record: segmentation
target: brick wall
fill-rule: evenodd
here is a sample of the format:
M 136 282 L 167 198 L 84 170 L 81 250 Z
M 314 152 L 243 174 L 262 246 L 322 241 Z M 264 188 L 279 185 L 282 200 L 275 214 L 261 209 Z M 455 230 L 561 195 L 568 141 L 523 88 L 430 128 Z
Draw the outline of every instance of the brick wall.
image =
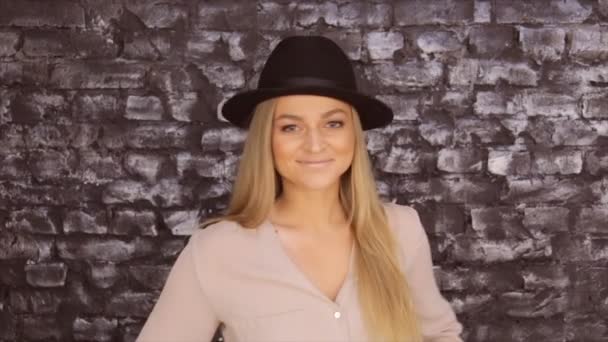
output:
M 198 217 L 212 214 L 225 206 L 245 134 L 217 116 L 218 105 L 234 92 L 255 86 L 264 59 L 280 38 L 292 33 L 320 33 L 337 40 L 353 61 L 364 90 L 390 103 L 396 114 L 393 125 L 368 132 L 368 143 L 383 198 L 418 208 L 431 240 L 439 284 L 464 324 L 466 341 L 607 341 L 608 337 L 608 25 L 608 1 L 574 0 L 544 1 L 503 0 L 369 1 L 158 1 L 96 0 L 0 1 L 0 341 L 62 340 L 132 341 L 155 302 L 169 270 Z

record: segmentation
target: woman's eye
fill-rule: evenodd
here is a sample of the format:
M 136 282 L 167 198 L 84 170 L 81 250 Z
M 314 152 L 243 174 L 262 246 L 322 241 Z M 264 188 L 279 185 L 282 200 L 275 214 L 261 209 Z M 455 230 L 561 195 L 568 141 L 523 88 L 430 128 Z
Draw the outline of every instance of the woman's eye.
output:
M 330 124 L 333 123 L 339 123 L 339 126 L 333 126 L 336 127 L 341 127 L 345 124 L 341 121 L 331 121 Z
M 281 127 L 281 131 L 290 131 L 285 129 L 287 128 L 292 127 L 295 127 L 295 125 L 286 125 Z

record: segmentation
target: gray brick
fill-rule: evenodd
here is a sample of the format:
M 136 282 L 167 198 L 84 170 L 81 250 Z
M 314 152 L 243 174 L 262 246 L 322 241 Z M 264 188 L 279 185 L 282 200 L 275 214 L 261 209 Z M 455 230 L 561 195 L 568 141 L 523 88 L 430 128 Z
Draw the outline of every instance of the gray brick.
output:
M 196 18 L 194 19 L 197 26 L 206 29 L 227 30 L 225 31 L 247 30 L 254 29 L 258 20 L 255 16 L 252 19 L 252 14 L 257 13 L 257 4 L 254 2 L 247 2 L 243 3 L 237 2 L 232 2 L 228 3 L 224 1 L 215 0 L 198 3 L 198 12 Z M 243 18 L 248 18 L 248 20 L 243 20 Z
M 608 221 L 608 206 L 604 205 L 596 205 L 591 207 L 586 208 L 582 208 L 576 218 L 575 228 L 577 232 L 604 233 L 608 230 L 608 226 L 606 224 Z
M 5 26 L 17 26 L 30 27 L 47 26 L 56 27 L 83 28 L 85 25 L 85 13 L 83 8 L 77 3 L 59 0 L 51 3 L 44 1 L 32 1 L 25 3 L 14 3 L 10 1 L 4 1 L 0 2 L 0 25 Z
M 421 123 L 419 127 L 420 136 L 424 139 L 423 140 L 434 146 L 441 146 L 450 145 L 454 138 L 454 128 L 453 123 L 449 122 L 444 122 L 439 120 L 435 121 L 434 120 Z
M 105 211 L 79 210 L 71 210 L 66 213 L 63 222 L 63 229 L 66 234 L 77 234 L 81 233 L 88 234 L 108 234 L 108 220 Z
M 118 96 L 113 94 L 79 94 L 74 100 L 72 107 L 73 119 L 77 122 L 92 122 L 109 121 L 117 119 L 120 115 L 120 105 Z
M 144 84 L 144 80 L 145 66 L 137 63 L 97 62 L 73 62 L 56 64 L 52 70 L 49 82 L 52 87 L 64 89 L 114 89 L 137 88 L 142 88 Z
M 432 224 L 427 224 L 425 227 L 431 228 L 429 233 L 452 235 L 465 233 L 465 215 L 462 209 L 456 205 L 442 204 L 435 207 L 432 213 L 422 214 L 423 216 L 427 217 Z
M 241 151 L 247 136 L 247 131 L 237 127 L 227 127 L 223 128 L 215 129 L 203 132 L 201 142 L 203 151 L 237 152 Z
M 185 205 L 192 201 L 192 186 L 180 184 L 177 179 L 162 179 L 157 183 L 150 185 L 133 181 L 118 181 L 108 184 L 103 191 L 102 196 L 102 202 L 106 204 L 111 204 L 130 203 L 132 204 L 141 202 L 161 207 L 165 207 Z
M 564 207 L 552 207 L 545 206 L 541 207 L 534 207 L 524 208 L 524 212 L 523 223 L 525 228 L 531 231 L 545 232 L 549 234 L 557 232 L 568 232 L 569 229 L 568 222 L 569 209 Z
M 440 189 L 439 201 L 446 203 L 485 203 L 497 200 L 498 194 L 496 184 L 491 183 L 489 180 L 473 176 L 467 177 L 459 177 L 448 177 L 439 179 L 433 184 L 433 188 Z
M 499 23 L 534 23 L 553 24 L 562 23 L 566 24 L 571 23 L 580 23 L 587 19 L 592 13 L 592 5 L 584 4 L 576 0 L 566 0 L 558 2 L 547 0 L 535 1 L 531 2 L 523 0 L 496 0 L 495 5 L 496 21 Z
M 598 10 L 604 17 L 607 16 L 608 16 L 608 1 L 606 0 L 598 0 L 596 5 Z
M 376 31 L 374 32 L 370 32 L 365 35 L 365 42 L 370 58 L 374 60 L 383 59 L 392 59 L 394 53 L 404 47 L 404 36 L 399 32 L 382 32 Z
M 72 327 L 74 339 L 79 340 L 111 341 L 117 332 L 118 324 L 117 319 L 110 319 L 103 317 L 75 317 Z
M 361 32 L 352 30 L 348 31 L 331 31 L 326 33 L 325 36 L 331 39 L 339 45 L 343 50 L 351 61 L 357 61 L 361 60 L 362 48 L 365 44 Z
M 208 105 L 205 101 L 205 99 L 200 97 L 196 92 L 188 92 L 183 94 L 175 96 L 170 96 L 167 101 L 167 106 L 172 118 L 178 121 L 188 122 L 201 121 L 209 121 L 211 116 L 209 114 L 211 111 L 206 108 Z
M 608 252 L 608 239 L 601 237 L 577 236 L 573 236 L 569 234 L 565 234 L 556 237 L 553 246 L 557 260 L 571 262 L 578 262 L 606 261 L 606 256 Z M 576 308 L 584 312 L 589 310 L 588 304 L 589 302 L 588 298 L 597 292 L 594 291 L 585 293 L 585 297 L 581 299 L 579 295 L 574 294 L 572 309 Z M 572 288 L 580 291 L 579 285 L 575 284 Z M 576 277 L 580 279 L 582 276 Z M 598 285 L 603 283 L 597 283 Z
M 473 1 L 439 0 L 431 2 L 420 0 L 414 0 L 412 1 L 400 1 L 395 3 L 394 15 L 395 17 L 395 24 L 399 26 L 434 24 L 464 24 L 472 22 L 474 11 Z
M 565 49 L 565 42 L 566 30 L 559 28 L 533 28 L 519 27 L 519 40 L 522 49 L 525 55 L 530 57 L 540 64 L 544 61 L 555 61 L 560 60 Z
M 489 208 L 485 207 L 483 208 L 474 208 L 471 210 L 472 228 L 477 236 L 493 241 L 498 241 L 508 239 L 516 239 L 523 240 L 534 237 L 522 226 L 521 218 L 516 210 L 510 207 L 493 207 Z
M 338 23 L 341 27 L 354 28 L 362 27 L 379 28 L 389 27 L 392 23 L 393 13 L 393 8 L 391 4 L 385 3 L 359 2 L 349 2 L 340 5 L 338 8 L 339 12 Z
M 487 0 L 474 0 L 474 23 L 491 23 L 492 2 Z
M 133 35 L 133 37 L 125 41 L 122 52 L 122 57 L 131 60 L 160 60 L 169 58 L 175 53 L 176 45 L 175 41 L 177 40 L 176 36 L 173 32 L 163 31 L 154 31 L 143 34 L 139 33 Z
M 493 174 L 500 175 L 525 175 L 530 173 L 531 165 L 531 158 L 529 152 L 521 151 L 512 151 L 490 150 L 488 156 L 488 171 Z
M 584 95 L 582 100 L 582 111 L 583 117 L 588 118 L 608 118 L 608 110 L 605 108 L 608 108 L 608 93 L 603 92 L 601 93 L 592 93 Z
M 199 146 L 200 138 L 200 129 L 196 127 L 179 124 L 163 122 L 157 123 L 123 124 L 112 124 L 103 126 L 103 134 L 99 142 L 104 146 L 111 149 L 120 149 L 125 147 L 136 148 L 156 149 L 163 148 L 186 148 Z
M 96 151 L 92 150 L 83 150 L 78 153 L 79 163 L 76 172 L 79 179 L 85 183 L 102 184 L 124 177 L 126 174 L 123 169 L 119 157 L 111 154 L 103 155 Z
M 543 151 L 535 152 L 532 164 L 532 172 L 542 174 L 562 174 L 566 175 L 571 174 L 581 174 L 583 164 L 582 151 L 573 151 L 563 150 L 561 151 Z
M 25 148 L 24 136 L 26 133 L 24 126 L 16 124 L 8 124 L 6 125 L 0 125 L 0 153 L 5 153 L 17 151 L 21 149 Z
M 23 337 L 32 340 L 42 340 L 46 339 L 63 340 L 67 337 L 61 328 L 59 321 L 57 316 L 48 316 L 44 317 L 25 317 L 23 320 Z
M 571 30 L 571 40 L 570 55 L 576 59 L 595 61 L 605 60 L 608 55 L 608 31 L 605 27 L 597 25 L 583 25 L 575 27 Z
M 76 32 L 70 31 L 66 32 L 50 31 L 31 31 L 25 32 L 22 50 L 26 56 L 35 57 L 58 57 L 87 58 L 111 58 L 116 57 L 119 48 L 117 44 L 93 31 L 80 31 Z
M 497 291 L 504 292 L 508 290 L 514 290 L 520 287 L 523 280 L 519 274 L 511 267 L 504 267 L 500 270 L 493 269 L 489 269 L 485 267 L 465 267 L 467 268 L 449 269 L 442 269 L 436 273 L 441 290 L 453 290 L 460 291 L 464 290 L 487 291 Z
M 572 118 L 576 118 L 579 116 L 578 99 L 568 94 L 553 93 L 542 91 L 529 90 L 524 92 L 522 100 L 522 105 L 527 116 L 534 116 L 538 115 L 547 116 L 562 116 Z
M 59 230 L 54 220 L 52 219 L 53 211 L 46 208 L 36 207 L 34 208 L 30 208 L 18 210 L 10 212 L 10 221 L 6 222 L 6 227 L 12 229 L 16 232 L 22 233 L 45 234 L 49 234 L 53 235 L 58 233 Z
M 549 289 L 566 289 L 571 283 L 568 274 L 562 266 L 556 267 L 547 267 L 544 265 L 529 265 L 521 272 L 524 279 L 524 289 L 530 291 Z
M 122 276 L 116 264 L 112 262 L 90 262 L 90 270 L 88 276 L 92 285 L 98 288 L 105 289 L 110 288 L 120 280 Z
M 592 150 L 586 155 L 584 168 L 586 169 L 589 174 L 595 175 L 608 174 L 608 151 L 600 149 L 596 150 Z
M 154 183 L 158 178 L 162 170 L 162 167 L 168 162 L 166 157 L 152 154 L 146 154 L 131 152 L 126 155 L 125 159 L 125 169 L 132 175 L 143 178 L 145 180 L 150 183 Z
M 219 155 L 213 155 L 208 153 L 200 154 L 194 154 L 187 152 L 179 152 L 176 157 L 176 162 L 178 175 L 182 176 L 187 172 L 193 172 L 199 176 L 215 178 L 226 176 L 228 172 L 226 162 L 225 156 Z
M 25 266 L 26 280 L 31 286 L 38 287 L 61 287 L 65 285 L 67 275 L 68 267 L 65 263 L 59 262 L 48 262 L 50 263 L 27 264 Z
M 395 121 L 412 120 L 418 119 L 419 115 L 418 107 L 419 95 L 417 94 L 402 94 L 398 95 L 378 95 L 377 98 L 385 102 L 393 109 Z
M 0 179 L 11 179 L 15 180 L 24 179 L 30 175 L 27 165 L 25 154 L 21 153 L 6 155 L 0 155 Z
M 226 63 L 211 63 L 207 62 L 199 65 L 203 74 L 207 77 L 212 84 L 223 89 L 237 89 L 243 87 L 245 84 L 245 78 L 243 70 L 237 66 Z
M 152 310 L 157 299 L 157 295 L 150 293 L 123 292 L 123 293 L 114 294 L 109 298 L 104 311 L 113 316 L 122 317 L 126 317 L 130 316 L 137 317 L 142 317 L 144 318 L 148 316 Z
M 482 158 L 481 151 L 473 149 L 465 149 L 445 148 L 438 151 L 437 168 L 442 171 L 458 173 L 474 173 L 482 171 Z
M 591 265 L 581 264 L 571 268 L 570 275 L 572 279 L 571 289 L 576 292 L 571 297 L 570 310 L 578 316 L 587 315 L 595 316 L 596 315 L 601 316 L 606 314 L 606 310 L 603 301 L 600 289 L 604 288 L 608 282 L 607 272 L 608 268 L 601 264 Z M 595 339 L 596 336 L 601 340 L 605 332 L 593 327 L 593 319 L 589 319 L 589 323 L 585 324 L 590 331 L 583 333 L 579 332 L 579 337 Z M 606 239 L 591 239 L 597 245 L 603 245 L 603 250 L 598 248 L 597 252 L 605 252 Z M 579 243 L 583 244 L 586 242 L 582 239 L 578 237 Z M 574 323 L 582 324 L 580 320 Z M 591 245 L 588 247 L 584 246 L 587 251 Z M 601 323 L 598 327 L 602 327 Z
M 14 86 L 21 85 L 34 86 L 38 87 L 44 85 L 48 82 L 48 64 L 39 61 L 35 62 L 24 61 L 14 62 L 6 61 L 8 62 L 0 62 L 0 84 L 7 86 Z
M 469 31 L 469 44 L 474 48 L 474 52 L 478 54 L 495 56 L 500 54 L 513 48 L 515 44 L 514 40 L 515 34 L 515 30 L 510 26 L 472 26 Z
M 180 25 L 184 25 L 188 15 L 186 6 L 174 3 L 166 2 L 146 3 L 148 2 L 136 2 L 132 1 L 125 4 L 127 9 L 131 11 L 149 28 L 175 28 Z
M 171 269 L 170 266 L 142 265 L 137 265 L 128 267 L 128 271 L 130 275 L 138 284 L 144 288 L 152 290 L 162 290 Z
M 559 180 L 554 178 L 546 177 L 542 179 L 507 179 L 508 191 L 503 195 L 501 199 L 509 203 L 519 203 L 523 201 L 529 203 L 559 201 L 561 203 L 579 203 L 591 200 L 593 196 L 590 190 L 579 182 L 571 179 L 567 179 Z
M 34 290 L 28 289 L 16 289 L 10 292 L 10 293 L 8 302 L 13 310 L 18 313 L 52 314 L 56 313 L 59 307 L 64 300 L 57 292 L 47 289 L 38 289 Z
M 89 238 L 77 240 L 69 239 L 65 239 L 57 240 L 56 244 L 59 257 L 69 260 L 105 261 L 112 262 L 123 262 L 138 257 L 151 256 L 157 251 L 151 241 L 137 238 L 128 242 L 117 239 L 93 236 Z
M 597 85 L 601 86 L 604 84 L 608 83 L 608 66 L 601 65 L 593 66 L 579 66 L 575 64 L 565 64 L 557 68 L 549 71 L 548 74 L 547 79 L 554 84 L 561 85 L 571 85 L 592 86 Z
M 158 236 L 158 230 L 156 220 L 156 215 L 151 211 L 138 211 L 126 209 L 124 210 L 117 210 L 114 212 L 110 226 L 112 234 L 119 235 L 133 235 L 154 236 Z
M 461 314 L 465 312 L 469 312 L 473 311 L 482 310 L 488 306 L 492 301 L 492 297 L 487 294 L 468 294 L 466 295 L 461 295 L 454 298 L 450 305 L 453 309 L 456 314 Z
M 198 229 L 198 225 L 200 218 L 197 210 L 171 210 L 163 213 L 163 220 L 165 224 L 170 230 L 173 235 L 191 235 L 194 231 Z
M 581 120 L 565 120 L 555 124 L 555 130 L 552 139 L 553 144 L 557 145 L 574 146 L 585 146 L 594 144 L 597 140 L 599 135 L 597 131 L 586 122 Z
M 544 291 L 539 294 L 522 292 L 510 292 L 502 294 L 499 300 L 500 304 L 507 316 L 513 317 L 530 318 L 546 318 L 562 314 L 566 311 L 567 303 L 568 305 L 566 294 L 561 291 Z
M 205 61 L 208 57 L 213 57 L 219 54 L 227 54 L 233 62 L 245 60 L 247 55 L 255 53 L 254 48 L 251 42 L 253 38 L 250 34 L 239 32 L 229 32 L 202 30 L 189 36 L 186 46 L 186 52 L 187 56 L 196 60 Z
M 365 71 L 370 77 L 374 77 L 377 82 L 386 87 L 393 87 L 399 90 L 407 90 L 411 88 L 423 87 L 427 87 L 435 85 L 439 83 L 443 74 L 442 65 L 437 62 L 425 62 L 414 61 L 401 64 L 386 63 L 374 65 Z
M 125 116 L 127 119 L 138 120 L 161 120 L 163 116 L 163 105 L 160 99 L 155 96 L 138 96 L 132 95 L 127 98 Z
M 67 151 L 58 151 L 50 150 L 46 151 L 42 150 L 38 150 L 31 152 L 28 161 L 31 172 L 35 179 L 39 181 L 58 181 L 67 180 L 74 177 L 74 171 L 77 162 L 75 155 Z
M 506 94 L 486 91 L 481 91 L 476 94 L 476 98 L 473 109 L 476 115 L 513 115 L 523 113 L 523 109 L 522 96 L 518 94 L 514 96 L 510 96 Z
M 489 241 L 462 236 L 457 238 L 450 256 L 452 260 L 464 262 L 482 262 L 487 264 L 501 262 L 520 260 L 524 261 L 541 260 L 552 255 L 550 240 L 546 239 L 537 240 L 533 239 L 517 240 L 505 240 Z
M 392 146 L 387 154 L 380 163 L 380 169 L 385 172 L 399 174 L 415 174 L 420 173 L 423 169 L 421 153 L 414 149 L 395 146 Z
M 455 33 L 451 31 L 429 31 L 427 32 L 423 32 L 417 36 L 415 41 L 418 48 L 425 54 L 443 53 L 459 51 L 463 48 L 463 44 L 457 37 Z
M 293 25 L 292 13 L 295 11 L 296 3 L 285 3 L 273 1 L 261 1 L 258 3 L 257 20 L 257 25 L 259 29 L 281 31 L 290 29 Z
M 506 129 L 501 125 L 497 125 L 496 123 L 489 120 L 465 119 L 460 119 L 456 121 L 456 126 L 453 135 L 453 141 L 462 144 L 470 144 L 476 141 L 486 144 L 492 143 L 505 144 L 513 144 L 513 139 L 507 129 Z
M 13 56 L 17 51 L 17 47 L 19 40 L 20 36 L 18 32 L 6 31 L 4 32 L 0 32 L 0 56 L 6 57 L 7 56 Z
M 68 102 L 63 94 L 43 91 L 39 92 L 25 93 L 16 96 L 11 102 L 12 121 L 19 123 L 35 123 L 39 121 L 51 119 L 58 120 L 62 117 L 69 117 L 69 106 Z
M 31 234 L 16 234 L 11 232 L 7 232 L 0 235 L 0 260 L 15 259 L 24 259 L 36 261 L 48 260 L 50 257 L 50 251 L 53 244 L 51 240 L 39 238 L 39 237 L 34 238 Z
M 302 27 L 312 27 L 317 21 L 322 20 L 327 24 L 333 26 L 337 26 L 340 17 L 338 11 L 338 7 L 335 3 L 329 2 L 323 2 L 301 1 L 297 3 L 294 15 L 296 25 Z
M 449 67 L 449 84 L 459 86 L 467 86 L 475 84 L 486 85 L 496 85 L 500 80 L 512 85 L 519 85 L 536 86 L 540 77 L 537 72 L 525 63 L 518 63 L 500 62 L 493 60 L 460 59 L 455 65 Z

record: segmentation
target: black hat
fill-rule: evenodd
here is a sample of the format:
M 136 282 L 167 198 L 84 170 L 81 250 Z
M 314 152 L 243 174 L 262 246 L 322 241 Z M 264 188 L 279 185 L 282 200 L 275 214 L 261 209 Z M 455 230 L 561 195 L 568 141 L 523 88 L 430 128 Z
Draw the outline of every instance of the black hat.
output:
M 258 103 L 270 98 L 284 95 L 299 94 L 308 94 L 332 97 L 348 103 L 355 107 L 360 117 L 362 129 L 366 130 L 387 125 L 393 120 L 393 110 L 383 102 L 358 91 L 354 71 L 351 63 L 344 51 L 332 40 L 323 36 L 288 36 L 281 40 L 272 51 L 264 65 L 259 78 L 257 89 L 240 92 L 228 99 L 223 105 L 221 110 L 222 114 L 228 121 L 241 128 L 248 128 L 253 110 Z

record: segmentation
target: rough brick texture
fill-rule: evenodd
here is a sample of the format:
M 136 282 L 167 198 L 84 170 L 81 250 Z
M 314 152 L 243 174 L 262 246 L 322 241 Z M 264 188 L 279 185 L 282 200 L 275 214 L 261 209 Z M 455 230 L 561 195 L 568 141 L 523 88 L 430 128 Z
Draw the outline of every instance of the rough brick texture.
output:
M 273 1 L 139 0 L 0 0 L 0 341 L 133 341 L 157 298 L 170 269 L 197 220 L 225 207 L 247 132 L 226 123 L 218 113 L 219 105 L 234 92 L 255 87 L 262 62 L 279 39 L 291 33 L 321 33 L 335 40 L 353 61 L 362 90 L 388 103 L 396 111 L 392 125 L 365 133 L 382 198 L 416 207 L 430 238 L 438 283 L 465 327 L 464 341 L 541 341 L 590 342 L 608 341 L 608 69 L 608 0 Z

